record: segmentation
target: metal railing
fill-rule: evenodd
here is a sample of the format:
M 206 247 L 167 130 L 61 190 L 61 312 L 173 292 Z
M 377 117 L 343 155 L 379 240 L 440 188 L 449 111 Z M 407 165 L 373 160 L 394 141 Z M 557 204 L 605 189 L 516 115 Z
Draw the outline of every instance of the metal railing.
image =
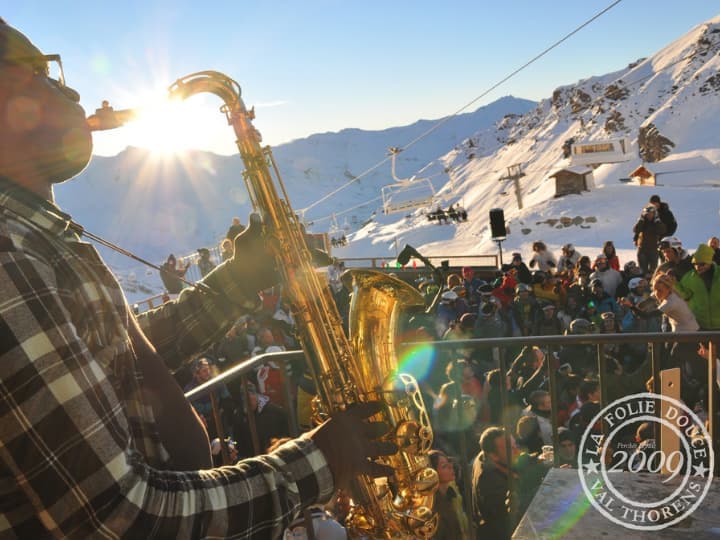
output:
M 528 345 L 546 347 L 546 366 L 551 402 L 551 415 L 554 455 L 554 466 L 558 465 L 559 458 L 558 421 L 558 392 L 557 369 L 553 364 L 554 352 L 564 346 L 573 345 L 591 345 L 596 347 L 597 369 L 601 394 L 601 409 L 605 407 L 608 394 L 606 371 L 606 359 L 601 348 L 607 344 L 643 343 L 648 345 L 654 393 L 661 394 L 660 381 L 660 346 L 667 343 L 709 342 L 707 368 L 708 384 L 705 403 L 708 414 L 707 428 L 713 447 L 717 446 L 716 420 L 717 398 L 715 390 L 717 377 L 716 347 L 720 340 L 720 331 L 661 333 L 591 334 L 559 336 L 537 336 L 402 343 L 399 348 L 432 347 L 440 351 L 457 348 L 493 348 L 499 350 L 499 367 L 502 373 L 508 373 L 507 349 Z M 219 414 L 216 392 L 233 379 L 241 377 L 244 393 L 245 410 L 250 412 L 247 395 L 247 374 L 270 359 L 284 366 L 285 362 L 304 358 L 304 351 L 288 351 L 260 355 L 240 363 L 184 395 L 191 401 L 210 395 L 213 409 L 213 417 L 221 444 L 221 449 L 224 463 L 229 464 L 228 453 Z M 466 513 L 474 527 L 472 518 L 470 470 L 472 465 L 467 456 L 464 436 L 461 436 L 460 456 L 462 471 L 465 478 L 464 506 Z M 265 452 L 259 445 L 254 415 L 247 414 L 254 449 L 257 454 Z M 289 430 L 292 436 L 298 436 L 298 425 L 291 409 L 288 413 Z M 514 433 L 515 425 L 505 425 L 506 439 L 506 455 L 510 456 L 510 434 Z M 507 388 L 500 383 L 501 407 L 504 412 L 508 404 Z M 285 377 L 284 388 L 287 403 L 291 403 L 288 383 Z M 512 478 L 508 477 L 509 487 L 512 493 Z
M 706 331 L 704 332 L 660 333 L 593 334 L 558 336 L 537 336 L 402 343 L 401 347 L 429 346 L 441 351 L 447 349 L 495 348 L 499 350 L 500 370 L 506 374 L 508 370 L 508 359 L 505 353 L 509 348 L 528 345 L 546 347 L 549 360 L 546 364 L 551 400 L 551 414 L 553 425 L 554 448 L 558 447 L 557 402 L 557 370 L 551 365 L 554 352 L 563 346 L 579 344 L 596 346 L 597 370 L 601 395 L 601 407 L 605 407 L 608 393 L 605 362 L 609 361 L 603 356 L 602 345 L 609 344 L 641 343 L 649 345 L 650 361 L 654 393 L 661 393 L 659 376 L 661 366 L 660 345 L 667 343 L 684 342 L 710 342 L 708 357 L 714 359 L 716 355 L 715 345 L 720 342 L 720 331 Z M 186 394 L 187 399 L 191 401 L 212 394 L 231 380 L 247 375 L 256 367 L 270 360 L 275 361 L 284 366 L 285 362 L 291 360 L 304 359 L 304 351 L 287 351 L 259 355 L 240 363 Z M 716 361 L 707 361 L 708 384 L 706 408 L 708 412 L 708 431 L 714 442 L 716 438 L 715 416 L 712 412 L 717 408 L 717 398 L 714 391 L 714 382 L 717 378 Z M 293 415 L 288 414 L 290 432 L 294 435 L 298 433 L 297 423 Z M 500 385 L 501 403 L 507 404 L 505 385 Z M 286 380 L 285 393 L 287 398 L 290 394 Z

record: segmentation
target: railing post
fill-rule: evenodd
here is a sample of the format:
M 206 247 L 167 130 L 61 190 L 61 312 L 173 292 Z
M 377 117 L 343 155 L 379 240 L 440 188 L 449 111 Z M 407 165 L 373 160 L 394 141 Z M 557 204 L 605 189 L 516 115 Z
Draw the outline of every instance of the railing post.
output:
M 716 448 L 716 434 L 715 430 L 716 424 L 716 406 L 717 400 L 716 383 L 717 377 L 716 348 L 716 344 L 713 340 L 709 340 L 708 345 L 708 357 L 707 370 L 708 378 L 707 401 L 706 407 L 708 420 L 708 431 L 711 443 L 714 449 Z
M 231 465 L 230 461 L 229 454 L 225 438 L 222 421 L 220 414 L 219 405 L 216 392 L 212 391 L 210 395 L 212 412 L 216 433 L 220 441 L 222 461 L 224 465 Z
M 557 380 L 557 369 L 555 359 L 553 355 L 552 346 L 548 346 L 545 361 L 548 371 L 549 390 L 551 398 L 551 419 L 552 433 L 553 455 L 553 466 L 557 467 L 559 463 L 559 436 L 558 431 Z

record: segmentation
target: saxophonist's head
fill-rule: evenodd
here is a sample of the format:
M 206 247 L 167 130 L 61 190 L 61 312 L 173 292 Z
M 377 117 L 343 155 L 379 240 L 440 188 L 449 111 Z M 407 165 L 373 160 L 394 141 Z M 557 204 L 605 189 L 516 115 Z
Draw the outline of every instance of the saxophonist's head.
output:
M 91 157 L 92 141 L 85 119 L 85 112 L 79 104 L 80 96 L 76 91 L 66 86 L 59 55 L 45 55 L 23 34 L 0 19 L 0 174 L 48 199 L 52 198 L 51 185 L 65 180 L 74 176 L 84 169 Z

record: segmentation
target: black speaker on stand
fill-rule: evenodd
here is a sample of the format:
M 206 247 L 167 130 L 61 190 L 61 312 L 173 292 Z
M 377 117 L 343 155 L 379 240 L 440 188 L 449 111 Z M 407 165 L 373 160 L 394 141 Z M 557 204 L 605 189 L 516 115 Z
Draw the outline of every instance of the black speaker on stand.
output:
M 507 234 L 505 224 L 504 211 L 500 208 L 495 208 L 490 210 L 489 215 L 492 239 L 498 243 L 500 269 L 503 265 L 502 248 L 502 241 L 506 240 Z

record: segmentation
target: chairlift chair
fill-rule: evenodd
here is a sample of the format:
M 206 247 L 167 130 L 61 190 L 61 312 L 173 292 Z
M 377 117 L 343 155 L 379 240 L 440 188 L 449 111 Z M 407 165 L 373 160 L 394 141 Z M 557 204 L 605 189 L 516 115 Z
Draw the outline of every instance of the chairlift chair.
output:
M 404 213 L 415 209 L 427 207 L 431 205 L 435 196 L 435 192 L 434 187 L 429 179 L 412 177 L 405 179 L 398 178 L 396 174 L 396 156 L 402 150 L 396 147 L 391 147 L 390 151 L 392 158 L 392 176 L 396 183 L 386 186 L 382 188 L 383 210 L 384 214 Z

